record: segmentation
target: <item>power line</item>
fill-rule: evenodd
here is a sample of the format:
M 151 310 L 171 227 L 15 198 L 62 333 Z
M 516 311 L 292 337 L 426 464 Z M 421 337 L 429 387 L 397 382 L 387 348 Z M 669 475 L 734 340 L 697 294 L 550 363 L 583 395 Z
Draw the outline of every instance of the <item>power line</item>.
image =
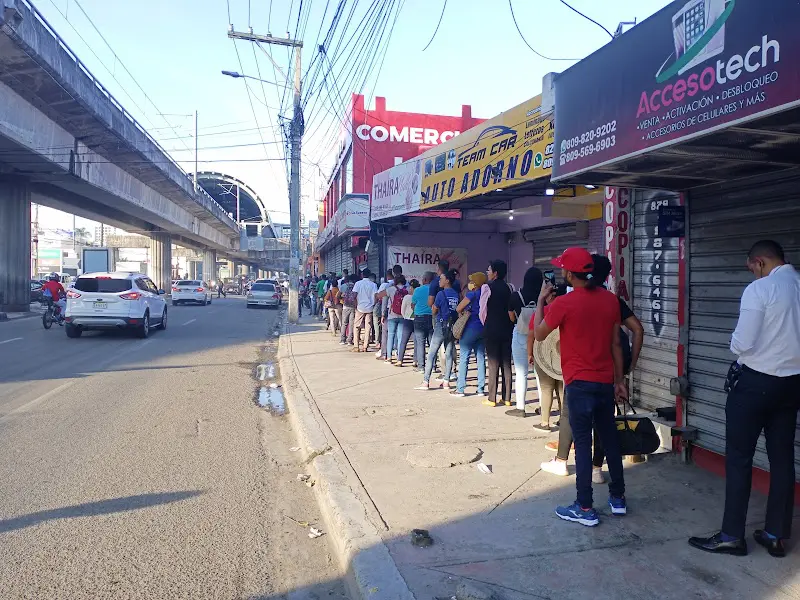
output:
M 266 146 L 263 136 L 260 130 L 260 126 L 253 103 L 251 94 L 250 89 L 248 85 L 246 85 L 246 89 L 247 95 L 253 116 L 256 124 L 259 129 L 259 135 L 263 145 L 264 145 L 264 151 L 265 155 L 269 160 L 269 154 L 267 153 Z M 239 65 L 241 70 L 244 71 L 243 64 L 240 55 L 238 51 L 238 47 L 235 39 L 232 39 L 233 44 Z M 245 85 L 248 82 L 245 79 Z
M 528 42 L 522 33 L 520 29 L 515 16 L 513 7 L 512 0 L 509 0 L 509 5 L 513 21 L 518 32 L 523 41 L 526 45 L 533 53 L 542 58 L 546 60 L 557 61 L 576 61 L 581 59 L 573 58 L 554 58 L 548 57 L 540 53 L 533 48 Z
M 161 111 L 145 91 L 124 63 L 117 54 L 88 14 L 83 8 L 79 1 L 80 0 L 74 0 L 76 5 L 89 22 L 92 27 L 110 50 L 115 59 L 125 71 L 144 96 L 156 110 L 160 115 Z M 169 121 L 164 117 L 162 117 L 167 125 L 170 125 Z M 173 130 L 177 136 L 177 131 Z
M 585 19 L 598 26 L 604 31 L 614 40 L 614 35 L 605 27 L 601 24 L 573 7 L 564 0 L 560 0 L 565 6 Z
M 443 19 L 443 17 L 447 4 L 447 0 L 444 1 L 443 7 L 437 25 L 433 34 L 430 40 L 427 45 L 422 49 L 423 53 L 429 47 L 435 38 Z

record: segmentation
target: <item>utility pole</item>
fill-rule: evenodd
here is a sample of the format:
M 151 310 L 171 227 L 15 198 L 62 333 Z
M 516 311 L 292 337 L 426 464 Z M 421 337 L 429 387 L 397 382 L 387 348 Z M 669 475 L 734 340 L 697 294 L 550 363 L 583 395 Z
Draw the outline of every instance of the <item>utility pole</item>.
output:
M 295 52 L 294 85 L 294 104 L 293 115 L 290 126 L 291 150 L 291 166 L 289 196 L 290 204 L 290 239 L 289 292 L 288 318 L 290 322 L 296 323 L 299 317 L 298 290 L 300 271 L 300 166 L 301 141 L 304 130 L 304 121 L 301 104 L 301 50 L 303 45 L 302 41 L 285 38 L 234 31 L 232 24 L 227 34 L 229 38 L 246 40 L 258 43 L 285 78 L 288 85 L 288 78 L 273 59 L 260 44 L 280 45 L 294 48 Z

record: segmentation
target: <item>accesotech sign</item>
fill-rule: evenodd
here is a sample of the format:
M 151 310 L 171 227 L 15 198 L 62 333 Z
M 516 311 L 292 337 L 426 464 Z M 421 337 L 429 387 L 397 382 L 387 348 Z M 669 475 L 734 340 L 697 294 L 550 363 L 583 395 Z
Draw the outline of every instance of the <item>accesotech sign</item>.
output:
M 621 37 L 558 76 L 555 83 L 556 101 L 555 155 L 552 180 L 557 180 L 655 148 L 668 145 L 789 108 L 800 103 L 800 2 L 789 0 L 681 0 L 674 2 Z

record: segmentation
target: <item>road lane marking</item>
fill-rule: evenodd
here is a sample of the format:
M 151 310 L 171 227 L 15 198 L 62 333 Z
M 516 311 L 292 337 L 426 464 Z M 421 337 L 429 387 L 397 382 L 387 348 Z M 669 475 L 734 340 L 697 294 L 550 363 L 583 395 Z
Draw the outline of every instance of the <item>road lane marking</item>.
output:
M 189 325 L 197 320 L 195 317 L 194 319 L 192 319 L 183 324 L 183 326 Z
M 1 417 L 0 418 L 0 422 L 4 422 L 17 413 L 26 412 L 27 410 L 49 398 L 63 391 L 74 384 L 77 380 L 73 379 L 68 381 L 45 393 L 10 411 Z
M 0 345 L 8 343 L 15 341 L 18 341 L 24 339 L 21 337 L 16 337 L 18 338 L 13 338 L 6 340 L 0 342 Z

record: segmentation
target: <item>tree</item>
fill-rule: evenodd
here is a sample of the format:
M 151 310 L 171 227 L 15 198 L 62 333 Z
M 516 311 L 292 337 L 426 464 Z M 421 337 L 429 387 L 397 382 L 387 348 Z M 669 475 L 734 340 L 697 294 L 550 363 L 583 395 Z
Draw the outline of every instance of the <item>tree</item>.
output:
M 83 244 L 87 243 L 90 233 L 88 229 L 81 227 L 76 227 L 74 233 L 75 238 L 76 242 Z

